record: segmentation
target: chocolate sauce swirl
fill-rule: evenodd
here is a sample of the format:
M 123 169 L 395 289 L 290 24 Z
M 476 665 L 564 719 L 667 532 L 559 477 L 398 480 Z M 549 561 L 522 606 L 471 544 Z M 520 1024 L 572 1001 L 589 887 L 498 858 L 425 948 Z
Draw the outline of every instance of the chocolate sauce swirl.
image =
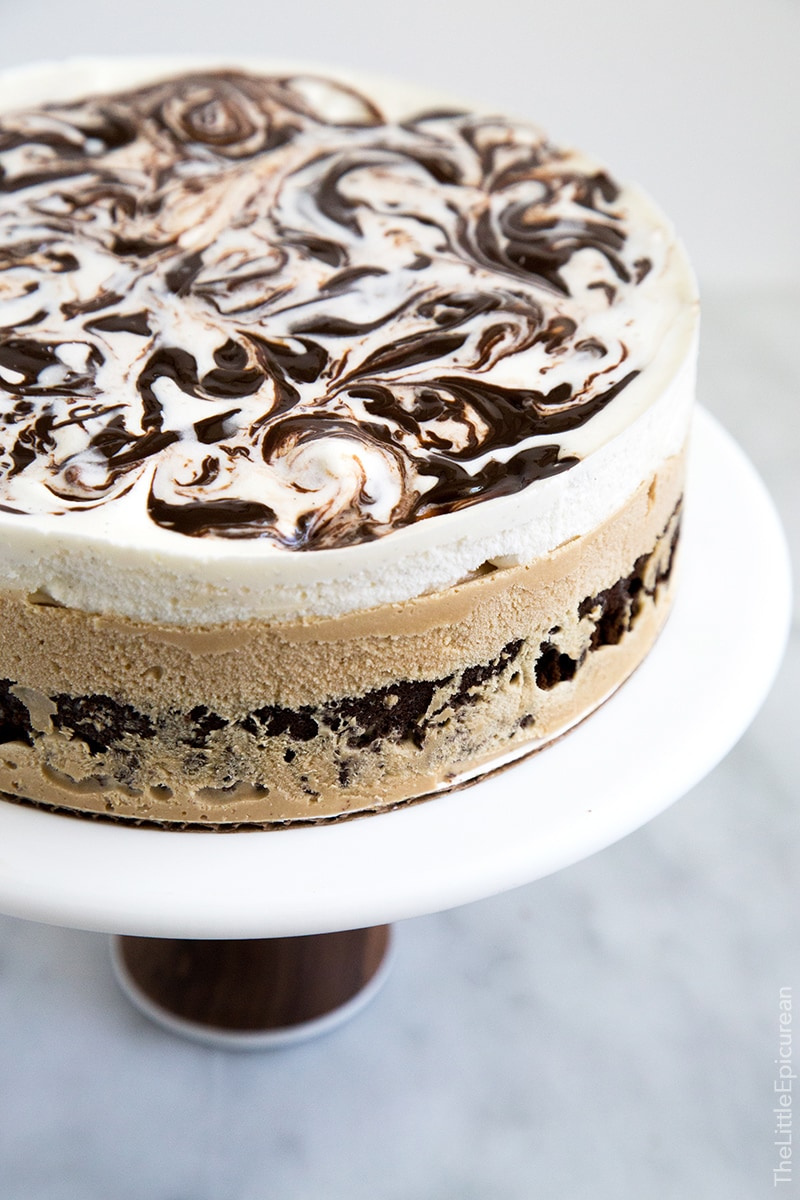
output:
M 429 112 L 391 122 L 368 96 L 326 78 L 219 72 L 190 74 L 123 93 L 6 114 L 0 119 L 0 501 L 5 511 L 65 514 L 137 497 L 147 521 L 189 537 L 263 538 L 295 551 L 347 546 L 497 496 L 512 494 L 579 461 L 562 438 L 598 416 L 647 363 L 609 330 L 608 314 L 648 277 L 652 263 L 631 245 L 619 189 L 605 172 L 549 144 L 536 130 L 507 120 L 461 112 Z

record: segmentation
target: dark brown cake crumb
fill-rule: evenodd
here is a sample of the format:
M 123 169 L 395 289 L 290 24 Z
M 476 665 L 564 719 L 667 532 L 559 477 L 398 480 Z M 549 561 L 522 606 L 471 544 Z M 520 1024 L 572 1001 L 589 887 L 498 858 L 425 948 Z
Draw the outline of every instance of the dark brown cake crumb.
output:
M 576 660 L 565 653 L 559 652 L 557 646 L 550 642 L 545 642 L 540 644 L 540 654 L 535 666 L 535 673 L 537 685 L 540 689 L 549 690 L 561 682 L 571 680 L 584 660 L 585 654 Z
M 20 742 L 33 746 L 32 728 L 29 714 L 26 705 L 12 693 L 11 688 L 15 685 L 11 679 L 1 679 L 0 684 L 0 743 L 15 742 Z
M 58 730 L 69 733 L 85 742 L 93 754 L 99 754 L 124 742 L 126 736 L 148 739 L 156 736 L 156 729 L 149 717 L 139 712 L 130 705 L 120 703 L 105 695 L 94 695 L 75 697 L 65 694 L 59 694 L 52 698 L 57 710 L 52 717 L 53 724 Z

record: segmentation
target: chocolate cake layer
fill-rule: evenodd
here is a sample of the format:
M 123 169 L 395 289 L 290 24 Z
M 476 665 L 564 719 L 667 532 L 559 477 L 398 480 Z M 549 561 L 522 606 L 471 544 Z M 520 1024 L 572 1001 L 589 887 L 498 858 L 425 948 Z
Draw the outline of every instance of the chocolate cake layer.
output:
M 673 458 L 611 521 L 527 567 L 487 568 L 456 588 L 351 616 L 277 624 L 249 622 L 194 629 L 150 625 L 42 603 L 43 597 L 9 592 L 0 596 L 0 615 L 5 633 L 0 654 L 0 791 L 15 798 L 113 817 L 178 825 L 264 825 L 323 820 L 385 808 L 448 788 L 559 736 L 604 700 L 641 662 L 669 612 L 683 488 L 683 456 Z

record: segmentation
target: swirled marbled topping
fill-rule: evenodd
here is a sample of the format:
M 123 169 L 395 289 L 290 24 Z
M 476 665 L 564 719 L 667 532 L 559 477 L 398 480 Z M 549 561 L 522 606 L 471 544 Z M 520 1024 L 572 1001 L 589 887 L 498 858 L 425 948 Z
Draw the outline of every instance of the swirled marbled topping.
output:
M 654 352 L 653 322 L 635 320 L 637 297 L 663 268 L 664 237 L 631 228 L 624 195 L 605 172 L 575 153 L 554 148 L 532 127 L 467 112 L 431 111 L 392 121 L 364 94 L 326 78 L 209 70 L 121 93 L 5 114 L 0 119 L 0 508 L 22 514 L 73 514 L 138 496 L 143 518 L 191 537 L 262 538 L 294 550 L 352 546 L 423 519 L 517 491 L 580 460 L 580 434 L 646 368 Z

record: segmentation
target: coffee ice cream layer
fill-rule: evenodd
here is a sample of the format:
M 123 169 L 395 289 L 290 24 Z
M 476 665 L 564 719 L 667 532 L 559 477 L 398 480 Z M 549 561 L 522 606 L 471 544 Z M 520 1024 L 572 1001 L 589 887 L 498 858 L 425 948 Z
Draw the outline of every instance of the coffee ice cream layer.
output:
M 265 826 L 320 821 L 384 809 L 458 785 L 545 744 L 574 725 L 607 698 L 640 663 L 664 624 L 671 600 L 683 484 L 683 455 L 675 456 L 607 522 L 533 563 L 486 570 L 453 589 L 348 616 L 275 623 L 251 622 L 198 627 L 154 625 L 45 604 L 40 596 L 6 592 L 0 599 L 4 636 L 0 658 L 0 788 L 8 797 L 109 817 L 184 826 Z

